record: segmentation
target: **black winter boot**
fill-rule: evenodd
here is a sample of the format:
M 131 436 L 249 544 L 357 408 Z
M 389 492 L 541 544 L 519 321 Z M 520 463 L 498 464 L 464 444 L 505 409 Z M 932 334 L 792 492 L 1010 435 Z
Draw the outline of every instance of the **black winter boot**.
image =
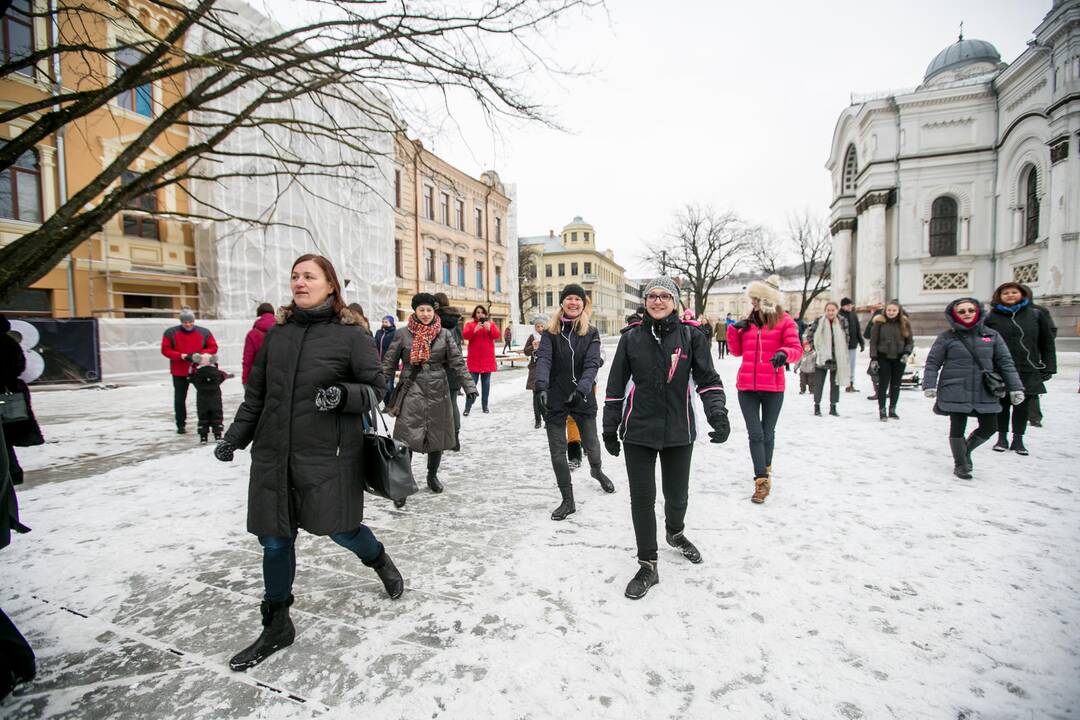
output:
M 1009 449 L 1015 452 L 1019 455 L 1026 456 L 1030 454 L 1023 444 L 1023 435 L 1014 434 L 1012 442 Z
M 677 549 L 692 563 L 697 564 L 702 562 L 702 557 L 695 545 L 686 538 L 683 532 L 673 533 L 667 532 L 665 536 L 668 544 Z
M 884 407 L 879 407 L 879 420 L 882 422 L 887 422 L 888 418 L 886 411 Z
M 999 432 L 997 441 L 992 448 L 993 451 L 998 452 L 1006 452 L 1009 448 L 1007 432 Z
M 822 416 L 820 404 L 815 402 L 814 407 L 814 416 L 820 417 Z
M 374 561 L 362 561 L 364 565 L 373 568 L 382 582 L 387 593 L 391 599 L 397 599 L 403 594 L 404 586 L 403 578 L 390 557 L 386 552 L 384 547 L 380 547 L 380 552 Z
M 295 629 L 289 615 L 289 607 L 294 602 L 291 594 L 286 601 L 273 603 L 264 600 L 260 605 L 263 629 L 259 637 L 254 643 L 237 654 L 229 662 L 229 667 L 235 671 L 242 671 L 258 665 L 274 653 L 292 644 L 295 637 Z
M 200 432 L 199 435 L 200 443 L 205 445 L 208 441 L 208 433 L 204 432 Z
M 427 483 L 431 491 L 437 494 L 443 492 L 444 486 L 438 478 L 437 473 L 441 463 L 442 451 L 433 451 L 428 454 L 427 461 Z
M 551 519 L 555 521 L 562 521 L 568 516 L 576 511 L 572 487 L 573 486 L 559 487 L 562 498 L 562 503 L 551 513 Z
M 656 560 L 649 561 L 639 560 L 639 569 L 627 586 L 625 592 L 626 597 L 632 599 L 639 599 L 645 596 L 650 588 L 659 583 L 659 580 Z
M 598 481 L 603 490 L 607 493 L 615 493 L 615 487 L 613 483 L 602 471 L 601 467 L 593 467 L 590 471 L 591 476 Z
M 836 404 L 831 404 L 830 407 L 829 415 L 832 416 L 839 416 L 837 409 Z
M 959 478 L 964 479 L 971 479 L 972 476 L 968 468 L 968 442 L 963 437 L 959 438 L 949 437 L 949 443 L 954 461 L 954 475 Z
M 215 441 L 220 441 L 223 437 L 223 426 L 215 426 L 213 429 L 213 433 Z
M 896 411 L 896 402 L 890 402 L 888 414 L 888 418 L 896 420 L 900 419 Z
M 583 456 L 582 446 L 580 442 L 570 442 L 567 446 L 567 454 L 569 469 L 574 470 L 578 469 L 581 467 Z
M 972 451 L 986 442 L 990 438 L 985 438 L 978 435 L 973 431 L 966 439 L 966 445 L 967 451 L 966 456 L 967 464 L 967 468 L 969 472 L 973 469 L 973 464 L 971 458 Z

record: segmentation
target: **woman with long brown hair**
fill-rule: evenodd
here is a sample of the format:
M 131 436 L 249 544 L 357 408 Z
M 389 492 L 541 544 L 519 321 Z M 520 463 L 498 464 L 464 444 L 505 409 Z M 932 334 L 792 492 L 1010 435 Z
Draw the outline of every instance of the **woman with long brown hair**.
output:
M 882 314 L 875 316 L 871 322 L 869 349 L 871 360 L 871 374 L 878 377 L 877 401 L 879 406 L 879 419 L 885 423 L 889 419 L 899 420 L 896 410 L 900 392 L 900 386 L 903 370 L 913 349 L 913 337 L 909 321 L 899 302 L 894 300 L 887 303 Z M 886 396 L 888 396 L 889 406 L 886 413 Z

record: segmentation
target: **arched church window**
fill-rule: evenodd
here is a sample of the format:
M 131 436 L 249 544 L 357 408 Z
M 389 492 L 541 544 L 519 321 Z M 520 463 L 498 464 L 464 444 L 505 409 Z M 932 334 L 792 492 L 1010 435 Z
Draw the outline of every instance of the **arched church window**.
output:
M 850 145 L 847 151 L 845 158 L 843 174 L 843 193 L 849 193 L 854 192 L 855 186 L 855 180 L 857 173 L 857 157 L 854 145 Z
M 1037 190 L 1038 180 L 1037 168 L 1030 166 L 1024 185 L 1025 204 L 1024 209 L 1025 229 L 1024 244 L 1029 245 L 1037 242 L 1039 234 L 1039 206 Z
M 958 218 L 957 203 L 955 199 L 943 195 L 934 200 L 931 211 L 929 251 L 931 256 L 953 256 L 957 254 L 957 240 Z

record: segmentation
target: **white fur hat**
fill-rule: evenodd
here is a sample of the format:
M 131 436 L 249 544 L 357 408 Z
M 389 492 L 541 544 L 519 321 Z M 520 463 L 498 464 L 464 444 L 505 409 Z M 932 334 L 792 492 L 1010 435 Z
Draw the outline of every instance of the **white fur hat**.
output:
M 756 280 L 750 283 L 747 287 L 747 296 L 751 298 L 758 298 L 761 304 L 761 308 L 764 312 L 769 313 L 775 312 L 775 309 L 782 304 L 783 297 L 780 288 L 780 278 L 776 275 L 770 275 L 766 280 Z

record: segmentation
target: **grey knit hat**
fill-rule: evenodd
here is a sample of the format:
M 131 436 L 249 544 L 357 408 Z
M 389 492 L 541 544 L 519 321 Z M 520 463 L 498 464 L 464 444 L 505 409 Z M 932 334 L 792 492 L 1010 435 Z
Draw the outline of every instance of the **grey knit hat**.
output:
M 655 278 L 646 283 L 643 292 L 643 297 L 649 294 L 652 289 L 659 288 L 665 290 L 670 293 L 677 302 L 679 298 L 679 291 L 677 285 L 671 277 L 663 275 Z
M 194 313 L 190 307 L 184 306 L 179 315 L 179 319 L 182 323 L 185 322 L 194 322 L 196 318 Z
M 549 315 L 541 314 L 537 314 L 533 320 L 533 324 L 542 324 L 546 326 L 550 321 Z

